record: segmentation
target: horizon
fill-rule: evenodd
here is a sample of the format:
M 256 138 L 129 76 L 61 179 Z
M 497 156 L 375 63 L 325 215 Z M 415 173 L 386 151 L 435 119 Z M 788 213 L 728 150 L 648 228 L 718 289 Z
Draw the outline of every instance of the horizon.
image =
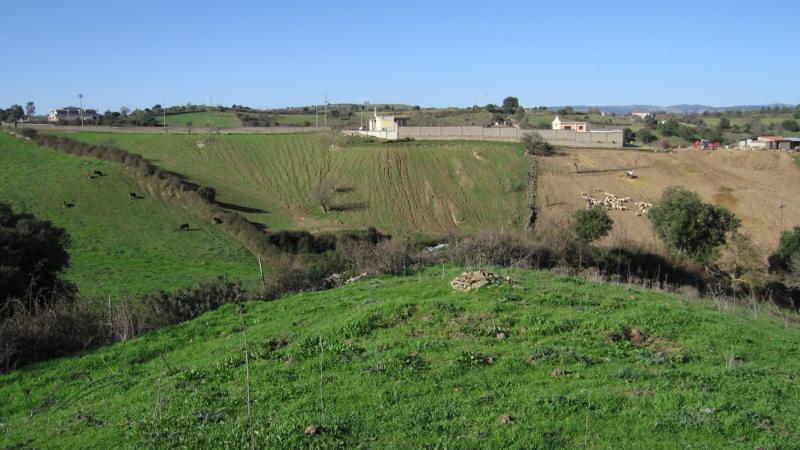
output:
M 756 33 L 746 25 L 767 11 L 786 17 L 798 16 L 800 5 L 786 0 L 774 0 L 752 5 L 735 5 L 714 1 L 699 5 L 685 1 L 652 7 L 647 11 L 632 1 L 617 2 L 613 7 L 578 1 L 572 4 L 578 13 L 568 16 L 555 5 L 512 4 L 490 9 L 479 3 L 447 2 L 430 5 L 414 2 L 396 8 L 377 10 L 367 3 L 268 5 L 247 1 L 191 8 L 184 4 L 148 2 L 132 7 L 91 2 L 69 5 L 48 1 L 35 9 L 16 2 L 5 7 L 11 35 L 20 37 L 7 50 L 6 60 L 16 62 L 17 71 L 2 71 L 0 101 L 2 107 L 34 101 L 39 115 L 63 106 L 79 106 L 78 94 L 84 94 L 84 108 L 100 110 L 188 104 L 243 105 L 263 109 L 322 104 L 325 95 L 331 103 L 409 104 L 425 107 L 466 107 L 501 102 L 505 96 L 516 96 L 524 107 L 549 105 L 610 106 L 646 105 L 663 107 L 686 104 L 719 107 L 800 103 L 794 75 L 800 71 L 800 62 L 790 58 L 794 31 L 781 25 Z M 77 28 L 91 30 L 86 41 L 65 39 Z M 768 66 L 762 61 L 778 61 Z

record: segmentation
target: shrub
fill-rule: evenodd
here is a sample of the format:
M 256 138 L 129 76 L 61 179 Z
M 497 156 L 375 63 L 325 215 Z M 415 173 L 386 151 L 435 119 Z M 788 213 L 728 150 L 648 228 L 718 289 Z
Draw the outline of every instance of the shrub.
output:
M 800 131 L 800 124 L 798 124 L 797 120 L 791 119 L 785 119 L 781 124 L 782 128 L 785 130 L 794 132 L 799 131 Z
M 792 228 L 793 230 L 783 232 L 776 250 L 769 258 L 769 270 L 772 272 L 787 272 L 790 268 L 790 261 L 794 255 L 800 255 L 800 226 Z
M 72 303 L 65 301 L 57 301 L 32 311 L 20 308 L 9 318 L 0 323 L 0 369 L 11 369 L 22 365 L 54 358 L 89 349 L 107 342 L 107 335 L 99 317 L 86 306 L 80 303 Z
M 524 135 L 521 141 L 527 154 L 532 155 L 549 155 L 553 153 L 553 146 L 542 137 L 539 133 L 533 131 Z
M 487 229 L 474 236 L 465 238 L 452 243 L 448 252 L 450 259 L 458 265 L 468 266 L 497 265 L 507 267 L 545 267 L 551 265 L 554 258 L 551 251 L 521 236 L 492 229 Z
M 740 225 L 740 220 L 727 209 L 702 202 L 698 194 L 681 187 L 672 186 L 667 188 L 663 193 L 660 201 L 649 210 L 648 217 L 656 234 L 664 243 L 669 251 L 689 258 L 703 264 L 708 264 L 714 261 L 718 255 L 718 248 L 726 242 L 726 233 L 736 230 Z
M 211 187 L 206 187 L 204 186 L 199 188 L 197 192 L 201 199 L 209 203 L 213 203 L 216 199 L 216 192 L 215 188 Z
M 182 289 L 172 293 L 162 292 L 145 296 L 142 303 L 154 309 L 160 321 L 164 321 L 163 325 L 173 324 L 188 320 L 228 303 L 237 303 L 241 297 L 241 287 L 239 283 L 232 282 L 223 276 L 214 281 L 202 283 L 192 288 Z
M 19 132 L 19 134 L 27 138 L 31 139 L 37 136 L 37 130 L 31 128 L 25 127 L 26 128 L 22 128 Z

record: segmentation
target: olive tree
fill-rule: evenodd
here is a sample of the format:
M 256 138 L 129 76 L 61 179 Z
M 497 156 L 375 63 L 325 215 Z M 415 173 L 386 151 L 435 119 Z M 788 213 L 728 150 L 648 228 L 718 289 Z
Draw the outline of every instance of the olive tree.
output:
M 687 257 L 696 262 L 706 265 L 712 264 L 719 256 L 719 249 L 726 241 L 726 234 L 739 228 L 740 220 L 727 209 L 703 202 L 699 195 L 682 187 L 672 186 L 665 189 L 659 202 L 648 211 L 648 216 L 655 234 L 662 240 L 669 251 L 674 254 Z

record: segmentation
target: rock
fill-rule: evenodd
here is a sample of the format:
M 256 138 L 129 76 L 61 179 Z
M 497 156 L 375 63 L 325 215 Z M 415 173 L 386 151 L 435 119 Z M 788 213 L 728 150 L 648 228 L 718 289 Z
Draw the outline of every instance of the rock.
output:
M 500 423 L 505 425 L 509 425 L 514 424 L 515 420 L 511 415 L 501 415 L 499 419 Z
M 349 284 L 358 281 L 363 278 L 368 276 L 369 274 L 368 272 L 364 272 L 347 279 L 344 284 Z
M 486 286 L 500 281 L 499 277 L 492 273 L 484 270 L 477 270 L 479 271 L 465 272 L 451 281 L 450 283 L 453 289 L 462 292 L 466 292 Z
M 320 426 L 315 424 L 314 424 L 307 426 L 304 431 L 305 434 L 311 436 L 317 435 L 321 434 L 322 431 Z

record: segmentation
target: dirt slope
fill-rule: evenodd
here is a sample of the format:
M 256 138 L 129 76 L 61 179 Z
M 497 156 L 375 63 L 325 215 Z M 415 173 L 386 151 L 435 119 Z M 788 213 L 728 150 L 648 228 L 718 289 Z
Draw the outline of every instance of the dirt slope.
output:
M 781 229 L 785 230 L 800 223 L 800 172 L 789 154 L 776 152 L 706 151 L 687 151 L 665 154 L 626 151 L 584 149 L 562 151 L 559 155 L 545 159 L 540 182 L 540 227 L 551 227 L 585 204 L 580 192 L 586 192 L 602 200 L 606 191 L 616 195 L 631 197 L 632 201 L 656 202 L 663 189 L 671 185 L 681 185 L 699 193 L 706 201 L 729 208 L 742 220 L 744 229 L 749 232 L 762 249 L 772 250 L 778 242 Z M 629 240 L 651 248 L 659 247 L 646 216 L 637 217 L 633 205 L 630 211 L 611 211 L 616 226 L 607 244 Z M 624 176 L 625 169 L 634 169 L 638 179 L 629 179 Z M 780 201 L 784 202 L 781 219 Z

